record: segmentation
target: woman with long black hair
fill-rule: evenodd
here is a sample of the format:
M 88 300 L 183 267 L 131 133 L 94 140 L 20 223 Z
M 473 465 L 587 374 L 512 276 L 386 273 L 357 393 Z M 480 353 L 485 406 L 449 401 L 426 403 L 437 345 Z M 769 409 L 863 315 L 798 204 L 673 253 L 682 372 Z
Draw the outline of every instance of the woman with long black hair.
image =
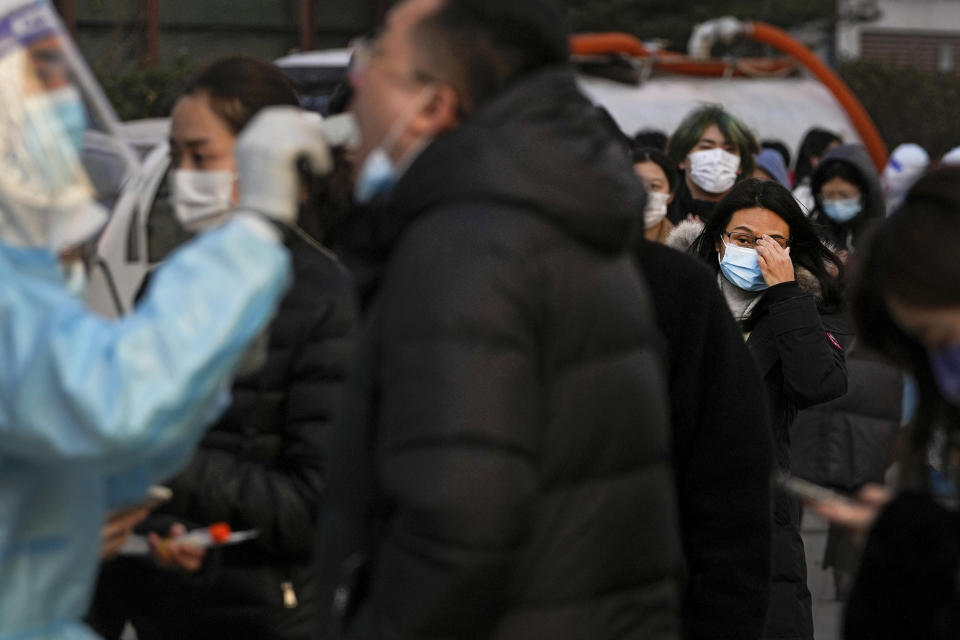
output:
M 789 428 L 800 409 L 840 397 L 846 392 L 847 383 L 843 352 L 838 343 L 825 329 L 820 314 L 835 311 L 841 305 L 841 287 L 837 276 L 844 269 L 838 258 L 825 247 L 790 192 L 780 184 L 750 178 L 736 185 L 718 206 L 691 250 L 716 271 L 717 281 L 740 328 L 752 357 L 766 385 L 777 467 L 783 472 L 789 471 Z M 799 510 L 796 501 L 784 493 L 777 493 L 774 506 L 772 580 L 764 638 L 813 638 L 812 601 L 807 587 L 804 551 L 799 532 Z

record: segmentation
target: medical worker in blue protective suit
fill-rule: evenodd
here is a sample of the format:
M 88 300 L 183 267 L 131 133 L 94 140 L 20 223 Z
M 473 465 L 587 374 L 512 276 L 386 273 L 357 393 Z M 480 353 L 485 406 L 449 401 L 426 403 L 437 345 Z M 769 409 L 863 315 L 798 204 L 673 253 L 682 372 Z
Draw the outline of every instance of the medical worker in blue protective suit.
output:
M 239 136 L 236 151 L 241 196 L 234 220 L 186 245 L 159 269 L 136 312 L 116 322 L 96 317 L 68 292 L 56 253 L 81 242 L 101 225 L 104 217 L 91 203 L 89 184 L 77 159 L 75 124 L 86 122 L 81 100 L 69 81 L 53 88 L 30 59 L 30 50 L 46 46 L 45 60 L 70 48 L 54 46 L 63 35 L 59 23 L 44 3 L 30 2 L 0 18 L 0 68 L 23 69 L 23 81 L 4 75 L 0 85 L 0 589 L 0 639 L 69 639 L 94 637 L 79 621 L 86 612 L 98 563 L 101 526 L 108 510 L 140 499 L 150 483 L 169 476 L 185 462 L 204 428 L 225 406 L 233 370 L 249 344 L 267 324 L 286 287 L 291 267 L 274 222 L 294 223 L 299 192 L 298 161 L 304 157 L 319 174 L 330 170 L 330 157 L 317 120 L 292 107 L 265 111 Z M 6 179 L 13 170 L 20 171 L 20 183 Z

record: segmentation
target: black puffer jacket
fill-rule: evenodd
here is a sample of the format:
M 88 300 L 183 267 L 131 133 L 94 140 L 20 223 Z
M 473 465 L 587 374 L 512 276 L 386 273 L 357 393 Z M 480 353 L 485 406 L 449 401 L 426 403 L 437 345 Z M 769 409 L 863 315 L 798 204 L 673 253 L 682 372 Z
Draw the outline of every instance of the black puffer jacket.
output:
M 310 638 L 316 624 L 312 549 L 327 456 L 322 443 L 341 397 L 351 351 L 356 313 L 350 276 L 334 256 L 293 235 L 287 242 L 293 256 L 294 282 L 270 327 L 268 360 L 257 372 L 237 380 L 233 388 L 233 401 L 224 416 L 208 432 L 185 470 L 167 483 L 175 497 L 152 517 L 160 530 L 177 521 L 199 526 L 224 520 L 235 530 L 260 529 L 259 539 L 209 554 L 201 574 L 189 578 L 134 560 L 119 560 L 105 566 L 94 611 L 102 621 L 111 619 L 103 611 L 112 609 L 134 620 L 140 638 Z
M 854 492 L 868 482 L 883 483 L 885 471 L 892 461 L 894 440 L 902 417 L 903 379 L 900 371 L 857 343 L 843 317 L 825 317 L 825 326 L 845 349 L 848 375 L 848 392 L 836 400 L 809 408 L 799 414 L 791 429 L 791 466 L 794 475 L 847 492 Z
M 668 447 L 666 394 L 648 296 L 627 251 L 645 195 L 622 151 L 597 122 L 594 108 L 580 93 L 569 70 L 551 70 L 521 80 L 454 131 L 441 136 L 413 162 L 375 226 L 378 240 L 366 255 L 387 260 L 386 273 L 367 317 L 356 378 L 350 384 L 345 420 L 336 430 L 320 538 L 321 611 L 335 608 L 349 638 L 675 638 L 679 549 Z
M 847 391 L 847 382 L 844 355 L 839 343 L 825 330 L 814 296 L 802 290 L 795 281 L 768 288 L 744 326 L 749 335 L 747 345 L 767 386 L 777 468 L 787 473 L 790 469 L 790 443 L 789 430 L 799 410 L 838 398 Z M 774 525 L 771 587 L 765 638 L 812 638 L 812 599 L 806 584 L 806 568 L 803 544 L 799 534 L 799 510 L 797 500 L 778 490 L 774 500 Z

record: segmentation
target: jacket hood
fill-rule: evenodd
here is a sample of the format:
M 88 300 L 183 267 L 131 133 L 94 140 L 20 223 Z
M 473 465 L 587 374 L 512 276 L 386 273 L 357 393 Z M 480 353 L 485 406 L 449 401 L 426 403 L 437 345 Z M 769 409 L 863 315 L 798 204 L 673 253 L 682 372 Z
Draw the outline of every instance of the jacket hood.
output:
M 439 136 L 411 165 L 390 197 L 388 208 L 401 227 L 425 211 L 457 201 L 512 205 L 527 209 L 579 240 L 603 250 L 623 250 L 639 230 L 646 197 L 642 182 L 635 176 L 629 158 L 615 137 L 601 125 L 596 108 L 578 89 L 572 72 L 562 67 L 525 76 L 455 129 Z
M 862 221 L 882 218 L 885 212 L 885 208 L 880 181 L 877 172 L 865 147 L 858 144 L 848 144 L 836 147 L 824 155 L 813 173 L 811 182 L 815 195 L 821 185 L 825 169 L 835 162 L 842 162 L 850 165 L 861 178 L 867 189 L 864 195 L 864 204 L 862 213 L 855 220 Z M 818 213 L 820 206 L 818 201 L 817 207 Z

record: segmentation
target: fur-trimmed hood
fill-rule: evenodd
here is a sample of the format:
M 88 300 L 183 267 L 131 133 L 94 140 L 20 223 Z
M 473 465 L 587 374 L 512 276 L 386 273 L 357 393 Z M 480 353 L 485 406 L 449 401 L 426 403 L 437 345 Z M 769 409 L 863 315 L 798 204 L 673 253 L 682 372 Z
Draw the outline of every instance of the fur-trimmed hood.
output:
M 685 253 L 688 253 L 693 244 L 703 231 L 704 227 L 702 223 L 690 220 L 686 220 L 681 222 L 671 231 L 666 240 L 665 244 L 670 247 Z

